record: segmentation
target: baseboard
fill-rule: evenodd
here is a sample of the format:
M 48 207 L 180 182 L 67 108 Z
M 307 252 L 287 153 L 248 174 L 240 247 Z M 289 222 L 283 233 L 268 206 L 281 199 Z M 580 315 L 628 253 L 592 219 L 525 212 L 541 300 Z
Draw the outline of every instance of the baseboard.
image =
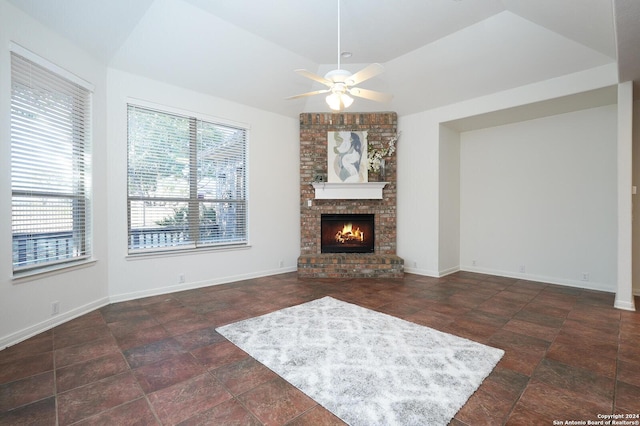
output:
M 174 286 L 157 288 L 143 291 L 121 294 L 103 298 L 98 300 L 55 316 L 47 320 L 0 338 L 0 350 L 16 344 L 36 335 L 51 329 L 57 326 L 109 304 L 164 294 L 210 286 L 230 283 L 255 278 L 281 274 L 290 272 L 294 272 L 298 269 L 294 266 L 293 267 L 281 268 L 253 273 L 220 278 L 219 279 L 188 283 Z
M 231 283 L 243 280 L 287 273 L 296 271 L 298 267 L 281 268 L 253 273 L 219 278 L 214 280 L 208 280 L 152 289 L 138 292 L 126 293 L 103 298 L 53 317 L 47 320 L 0 338 L 0 350 L 4 349 L 71 320 L 109 304 L 164 294 L 216 285 Z M 528 274 L 516 274 L 503 271 L 482 269 L 473 267 L 450 268 L 442 271 L 405 267 L 405 272 L 424 276 L 439 278 L 460 271 L 473 272 L 548 283 L 610 292 L 616 292 L 606 286 L 594 283 L 590 286 L 585 286 L 585 282 L 580 281 L 560 280 L 550 277 L 536 276 Z M 616 303 L 616 308 L 627 310 L 635 310 L 633 304 L 625 302 Z M 640 296 L 640 289 L 634 289 L 634 295 Z
M 412 267 L 407 267 L 405 264 L 404 272 L 407 273 L 424 276 L 437 278 L 441 276 L 440 275 L 438 271 L 418 268 Z
M 440 271 L 438 277 L 443 277 L 454 273 L 460 271 L 460 268 L 456 266 L 457 267 L 454 267 L 446 269 Z
M 545 283 L 577 288 L 615 293 L 616 289 L 609 285 L 602 283 L 588 281 L 572 280 L 540 275 L 524 273 L 518 273 L 510 271 L 487 269 L 470 266 L 461 266 L 459 270 L 467 272 L 472 272 L 518 279 Z
M 7 348 L 30 338 L 45 331 L 49 330 L 57 326 L 109 304 L 109 298 L 105 297 L 98 300 L 55 316 L 47 320 L 0 338 L 0 350 Z
M 633 301 L 619 301 L 616 296 L 616 299 L 614 303 L 614 307 L 618 309 L 630 311 L 636 311 L 636 309 L 635 305 Z
M 276 269 L 247 274 L 223 277 L 210 280 L 197 281 L 176 285 L 165 287 L 161 287 L 135 292 L 118 294 L 110 296 L 110 303 L 115 303 L 165 294 L 167 294 L 206 287 L 231 283 L 249 279 L 281 274 L 296 271 L 297 267 L 292 267 L 280 268 Z
M 405 265 L 404 272 L 424 276 L 436 278 L 440 278 L 454 273 L 461 270 L 457 267 L 450 268 L 441 271 L 407 267 Z

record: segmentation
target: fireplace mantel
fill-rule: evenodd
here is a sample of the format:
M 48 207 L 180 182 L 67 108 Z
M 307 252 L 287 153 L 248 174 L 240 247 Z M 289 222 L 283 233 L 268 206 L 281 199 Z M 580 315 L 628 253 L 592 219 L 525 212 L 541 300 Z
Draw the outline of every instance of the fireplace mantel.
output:
M 314 182 L 312 184 L 315 190 L 315 199 L 383 199 L 383 189 L 387 184 L 389 182 L 344 183 Z

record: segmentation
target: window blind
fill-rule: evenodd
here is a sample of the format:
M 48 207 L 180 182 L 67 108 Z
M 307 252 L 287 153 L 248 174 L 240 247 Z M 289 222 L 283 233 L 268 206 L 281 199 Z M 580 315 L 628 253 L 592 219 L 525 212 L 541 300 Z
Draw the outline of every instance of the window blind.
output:
M 192 116 L 175 114 L 135 105 L 128 105 L 128 191 L 129 253 L 149 251 L 170 250 L 247 243 L 246 143 L 248 138 L 246 129 L 206 121 Z
M 90 199 L 90 125 L 91 91 L 15 53 L 11 52 L 11 163 L 13 268 L 15 272 L 86 258 L 91 255 Z

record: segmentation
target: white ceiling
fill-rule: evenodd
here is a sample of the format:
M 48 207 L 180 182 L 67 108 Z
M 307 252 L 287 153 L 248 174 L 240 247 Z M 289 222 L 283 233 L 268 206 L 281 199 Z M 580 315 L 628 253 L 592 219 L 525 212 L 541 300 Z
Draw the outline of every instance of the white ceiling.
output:
M 407 114 L 591 68 L 618 62 L 620 81 L 640 80 L 640 0 L 341 0 L 341 50 L 353 52 L 351 58 L 342 60 L 342 68 L 355 72 L 373 61 L 385 65 L 385 73 L 364 83 L 361 87 L 393 93 L 394 99 L 387 105 L 359 99 L 350 109 L 357 111 L 391 110 Z M 321 75 L 337 67 L 338 53 L 337 29 L 338 0 L 8 0 L 13 4 L 85 50 L 105 65 L 295 118 L 300 112 L 328 110 L 321 96 L 288 101 L 284 97 L 320 88 L 317 84 L 294 73 L 293 69 L 304 68 Z

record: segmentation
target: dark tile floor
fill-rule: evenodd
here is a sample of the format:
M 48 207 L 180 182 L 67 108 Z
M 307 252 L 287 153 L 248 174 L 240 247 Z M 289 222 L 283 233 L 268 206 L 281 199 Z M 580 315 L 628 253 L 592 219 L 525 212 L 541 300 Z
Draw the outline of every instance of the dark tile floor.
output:
M 554 420 L 598 420 L 598 414 L 640 414 L 640 314 L 613 309 L 613 294 L 462 272 L 438 279 L 407 274 L 403 280 L 298 280 L 295 273 L 274 276 L 109 305 L 0 352 L 0 425 L 26 424 L 45 425 L 145 425 L 160 424 L 205 425 L 338 425 L 341 421 L 215 332 L 217 326 L 291 306 L 327 295 L 506 350 L 504 358 L 452 421 L 451 425 L 552 425 Z

